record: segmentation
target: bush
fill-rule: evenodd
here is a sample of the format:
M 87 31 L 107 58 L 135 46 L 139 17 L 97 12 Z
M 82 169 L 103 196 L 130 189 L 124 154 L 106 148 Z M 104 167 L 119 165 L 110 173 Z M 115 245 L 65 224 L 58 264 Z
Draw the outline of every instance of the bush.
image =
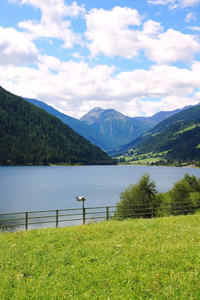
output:
M 141 217 L 146 218 L 150 218 L 154 217 L 157 209 L 156 199 L 157 191 L 155 182 L 150 180 L 149 174 L 144 174 L 136 185 L 129 185 L 129 187 L 125 189 L 125 191 L 120 194 L 120 202 L 117 203 L 117 208 L 115 216 L 120 219 L 129 218 L 136 218 Z
M 190 187 L 190 191 L 193 192 L 200 192 L 200 178 L 197 179 L 196 176 L 192 175 L 190 176 L 187 172 L 182 180 L 188 183 Z
M 117 205 L 115 216 L 120 219 L 131 218 L 146 218 L 159 217 L 173 215 L 182 215 L 191 214 L 195 212 L 200 209 L 200 178 L 196 178 L 194 175 L 190 176 L 187 172 L 184 177 L 184 178 L 175 183 L 172 189 L 166 193 L 157 193 L 156 185 L 155 182 L 150 180 L 149 174 L 144 174 L 138 182 L 137 184 L 133 185 L 132 184 L 127 188 L 120 194 L 120 200 Z
M 188 212 L 190 209 L 190 205 L 192 205 L 192 203 L 190 200 L 190 186 L 188 182 L 183 179 L 181 179 L 177 182 L 176 182 L 170 192 L 171 202 L 171 214 L 173 215 L 188 214 Z
M 170 216 L 171 214 L 171 201 L 169 192 L 165 192 L 167 193 L 161 193 L 157 194 L 156 198 L 157 208 L 156 213 L 156 217 L 163 217 Z

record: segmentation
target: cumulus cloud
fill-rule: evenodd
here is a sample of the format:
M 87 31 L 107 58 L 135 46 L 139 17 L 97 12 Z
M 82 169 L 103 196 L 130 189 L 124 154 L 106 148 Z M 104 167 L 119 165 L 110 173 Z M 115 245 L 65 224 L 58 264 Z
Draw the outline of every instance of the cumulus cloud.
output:
M 0 28 L 0 81 L 2 86 L 12 92 L 21 96 L 38 99 L 69 115 L 79 118 L 95 106 L 100 106 L 104 108 L 114 108 L 129 116 L 141 115 L 144 111 L 148 115 L 152 115 L 158 111 L 179 108 L 189 104 L 195 104 L 199 102 L 200 88 L 200 63 L 195 62 L 195 56 L 200 50 L 200 44 L 194 35 L 185 34 L 171 29 L 165 31 L 160 23 L 152 20 L 145 20 L 135 9 L 116 7 L 109 11 L 102 9 L 94 9 L 86 14 L 84 7 L 77 5 L 75 1 L 70 5 L 66 5 L 64 0 L 11 0 L 23 4 L 27 4 L 41 10 L 41 21 L 30 20 L 19 23 L 20 28 L 26 31 L 19 32 L 12 28 Z M 92 59 L 87 63 L 87 58 L 83 59 L 75 48 L 71 57 L 78 59 L 78 63 L 72 60 L 64 61 L 52 56 L 40 55 L 32 41 L 39 37 L 58 38 L 64 42 L 64 47 L 73 47 L 74 43 L 81 43 L 81 37 L 72 31 L 70 18 L 79 16 L 85 14 L 87 46 L 91 54 L 91 58 L 102 54 L 108 57 L 117 56 L 121 58 L 132 59 L 140 55 L 141 51 L 154 64 L 148 70 L 138 69 L 127 72 L 118 70 L 114 67 L 101 64 L 94 65 Z M 179 68 L 170 64 L 180 61 L 190 61 L 191 66 Z M 35 63 L 35 68 L 20 65 Z M 179 1 L 166 1 L 173 5 Z M 161 4 L 167 3 L 160 0 Z
M 3 87 L 21 96 L 33 98 L 43 101 L 53 106 L 66 114 L 74 116 L 78 118 L 95 106 L 100 106 L 104 108 L 114 108 L 130 116 L 140 115 L 145 111 L 149 116 L 160 110 L 170 110 L 190 104 L 198 104 L 197 93 L 200 88 L 200 83 L 198 78 L 200 77 L 200 63 L 193 64 L 191 69 L 180 69 L 176 67 L 160 65 L 154 66 L 148 71 L 142 70 L 135 70 L 128 72 L 122 72 L 115 76 L 115 67 L 109 67 L 105 65 L 100 65 L 91 67 L 83 61 L 76 63 L 73 61 L 64 62 L 49 56 L 41 56 L 39 65 L 37 69 L 25 67 L 20 67 L 13 68 L 9 66 L 5 67 L 0 67 L 0 77 Z
M 0 60 L 0 64 L 3 65 L 9 64 L 18 65 L 36 63 L 38 59 L 38 55 L 39 55 L 38 51 L 34 44 L 27 38 L 25 34 L 22 33 L 17 31 L 13 28 L 6 28 L 0 27 L 0 53 L 1 51 Z
M 139 55 L 140 51 L 144 51 L 149 60 L 162 64 L 168 64 L 180 61 L 188 61 L 193 59 L 194 55 L 200 51 L 200 45 L 193 35 L 186 34 L 170 29 L 165 32 L 164 33 L 161 24 L 152 20 L 146 21 L 141 29 L 142 18 L 136 10 L 117 7 L 110 11 L 106 11 L 102 9 L 98 10 L 96 9 L 91 11 L 86 17 L 87 30 L 85 34 L 90 43 L 87 44 L 92 56 L 103 54 L 109 57 L 117 56 L 131 59 Z
M 60 39 L 64 41 L 63 47 L 68 48 L 72 48 L 75 43 L 81 43 L 81 38 L 79 34 L 75 34 L 72 28 L 71 23 L 71 18 L 85 13 L 85 10 L 83 6 L 78 6 L 76 2 L 74 2 L 70 5 L 66 5 L 64 0 L 47 0 L 43 1 L 39 0 L 13 0 L 19 4 L 25 4 L 30 5 L 37 9 L 41 10 L 41 21 L 32 20 L 24 21 L 18 24 L 19 28 L 26 30 L 30 33 L 33 39 L 40 37 L 55 38 Z
M 140 48 L 140 41 L 138 35 L 135 31 L 130 29 L 130 27 L 138 27 L 141 23 L 141 17 L 138 12 L 134 9 L 128 8 L 115 7 L 110 11 L 106 11 L 103 9 L 94 9 L 86 15 L 86 21 L 87 29 L 85 35 L 89 42 L 88 47 L 92 55 L 95 56 L 99 54 L 103 54 L 109 56 L 107 57 L 112 57 L 116 55 L 122 56 L 126 58 L 131 58 L 137 55 Z
M 145 51 L 147 56 L 150 60 L 155 61 L 160 64 L 169 64 L 173 62 L 182 61 L 189 61 L 193 59 L 194 55 L 200 51 L 200 45 L 193 35 L 186 34 L 170 29 L 165 32 L 159 35 L 157 39 L 152 39 L 147 40 L 148 45 L 146 47 Z

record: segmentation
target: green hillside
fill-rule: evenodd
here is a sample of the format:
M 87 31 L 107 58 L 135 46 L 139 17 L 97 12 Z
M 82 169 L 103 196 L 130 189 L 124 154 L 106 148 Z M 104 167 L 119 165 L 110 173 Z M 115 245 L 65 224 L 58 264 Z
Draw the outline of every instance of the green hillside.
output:
M 164 163 L 185 162 L 198 162 L 200 159 L 200 105 L 198 105 L 185 110 L 173 116 L 168 118 L 160 123 L 150 130 L 145 134 L 119 150 L 124 153 L 127 153 L 128 158 L 125 160 L 127 161 L 138 162 L 144 160 L 146 160 L 142 162 L 147 162 L 151 163 L 161 161 Z
M 163 152 L 167 152 L 167 156 L 172 160 L 189 160 L 196 159 L 200 158 L 200 149 L 198 146 L 200 142 L 200 124 L 196 123 L 192 122 L 182 124 L 184 125 L 178 124 L 174 125 L 167 130 L 154 136 L 146 140 L 138 147 L 137 152 L 138 154 L 142 154 L 152 152 L 156 153 Z
M 143 219 L 120 221 L 109 221 L 89 225 L 52 229 L 44 229 L 21 232 L 0 234 L 0 290 L 1 300 L 14 299 L 78 299 L 82 300 L 91 299 L 121 299 L 125 300 L 136 299 L 153 299 L 186 300 L 190 299 L 199 300 L 200 296 L 199 284 L 200 280 L 200 257 L 199 253 L 200 237 L 200 214 L 152 219 Z
M 65 125 L 57 118 L 44 111 L 44 110 L 29 103 L 25 100 L 8 92 L 1 87 L 0 88 L 0 165 L 12 165 L 65 164 L 112 164 L 116 162 L 98 147 L 93 145 L 88 141 L 73 131 L 69 126 Z

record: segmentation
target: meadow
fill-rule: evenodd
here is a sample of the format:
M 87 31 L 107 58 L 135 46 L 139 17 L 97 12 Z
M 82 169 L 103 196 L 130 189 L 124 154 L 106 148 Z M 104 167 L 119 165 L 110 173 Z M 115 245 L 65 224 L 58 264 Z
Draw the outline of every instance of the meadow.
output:
M 196 213 L 195 215 L 157 218 L 153 219 L 132 219 L 121 221 L 107 221 L 79 226 L 54 229 L 50 228 L 12 233 L 0 233 L 0 300 L 7 299 L 94 299 L 183 299 L 200 299 L 200 214 Z

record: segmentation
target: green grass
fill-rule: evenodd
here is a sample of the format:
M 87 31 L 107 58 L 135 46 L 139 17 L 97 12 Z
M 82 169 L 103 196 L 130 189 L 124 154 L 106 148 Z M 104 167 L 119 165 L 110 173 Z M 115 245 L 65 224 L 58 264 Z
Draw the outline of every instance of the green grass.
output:
M 143 219 L 122 221 L 111 221 L 82 226 L 54 229 L 44 229 L 21 232 L 0 234 L 0 299 L 79 299 L 174 299 L 200 299 L 200 291 L 199 287 L 200 277 L 200 214 L 190 216 L 169 217 L 147 220 Z
M 135 151 L 131 150 L 130 150 L 128 154 L 128 156 L 121 156 L 117 158 L 120 160 L 120 158 L 124 158 L 126 160 L 122 163 L 129 164 L 143 164 L 145 165 L 154 163 L 159 162 L 162 160 L 165 160 L 165 154 L 169 151 L 167 151 L 160 153 L 154 153 L 152 152 L 140 155 L 138 155 Z
M 149 157 L 149 158 L 134 160 L 136 161 L 129 161 L 130 164 L 146 164 L 144 165 L 154 163 L 161 161 L 163 159 L 165 158 L 163 158 Z
M 199 127 L 199 124 L 194 124 L 196 125 L 191 125 L 186 128 L 185 128 L 182 130 L 178 131 L 175 135 L 177 135 L 181 133 L 183 133 L 187 131 L 193 130 L 194 128 Z

